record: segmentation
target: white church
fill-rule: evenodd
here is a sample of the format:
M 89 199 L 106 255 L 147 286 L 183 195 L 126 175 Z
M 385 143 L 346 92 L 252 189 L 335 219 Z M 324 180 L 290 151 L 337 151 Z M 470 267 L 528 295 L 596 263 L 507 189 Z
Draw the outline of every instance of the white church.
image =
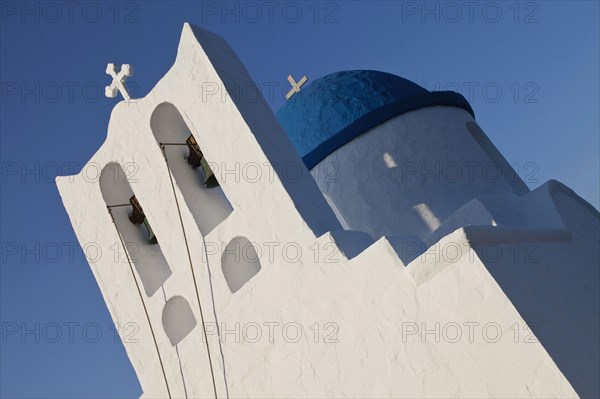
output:
M 125 88 L 130 66 L 106 68 L 114 80 L 106 95 L 125 97 L 112 110 L 105 142 L 88 162 L 103 169 L 99 179 L 89 179 L 82 173 L 56 182 L 80 244 L 95 242 L 107 255 L 89 262 L 141 385 L 144 398 L 423 397 L 599 397 L 599 315 L 600 213 L 565 185 L 552 179 L 531 192 L 477 123 L 471 105 L 458 93 L 429 91 L 401 77 L 379 71 L 343 71 L 310 81 L 289 79 L 293 86 L 283 107 L 274 115 L 264 98 L 235 95 L 236 88 L 254 84 L 245 67 L 222 37 L 185 23 L 174 65 L 145 98 L 131 99 Z M 109 249 L 117 245 L 121 250 L 116 258 Z

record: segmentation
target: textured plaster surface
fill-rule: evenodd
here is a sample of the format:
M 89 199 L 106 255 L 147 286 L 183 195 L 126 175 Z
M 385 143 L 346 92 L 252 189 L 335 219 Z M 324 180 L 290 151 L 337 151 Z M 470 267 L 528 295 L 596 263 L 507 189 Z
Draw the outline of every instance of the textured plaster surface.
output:
M 158 239 L 163 260 L 139 251 L 135 274 L 150 260 L 171 271 L 155 293 L 143 291 L 140 299 L 127 264 L 110 256 L 89 261 L 114 322 L 138 324 L 137 342 L 122 340 L 143 388 L 143 397 L 167 397 L 167 389 L 141 302 L 147 305 L 172 397 L 212 397 L 213 391 L 195 291 L 168 172 L 151 125 L 152 116 L 161 104 L 172 103 L 208 159 L 223 166 L 217 173 L 223 194 L 232 210 L 216 226 L 204 229 L 198 221 L 207 210 L 193 211 L 195 198 L 185 185 L 199 184 L 197 179 L 178 172 L 175 183 L 207 326 L 208 339 L 219 397 L 461 397 L 577 397 L 572 383 L 590 388 L 584 392 L 598 393 L 589 373 L 576 364 L 567 366 L 556 348 L 567 349 L 556 330 L 563 327 L 566 314 L 580 307 L 570 320 L 569 333 L 586 342 L 572 346 L 581 352 L 598 333 L 598 302 L 589 303 L 599 291 L 583 281 L 598 275 L 591 240 L 598 235 L 597 217 L 564 190 L 531 192 L 544 206 L 527 226 L 502 227 L 486 201 L 468 203 L 467 196 L 453 195 L 451 208 L 439 213 L 440 198 L 429 206 L 438 222 L 407 232 L 425 242 L 438 223 L 444 231 L 437 244 L 444 248 L 457 245 L 463 250 L 452 257 L 431 247 L 407 265 L 387 238 L 365 234 L 367 223 L 349 213 L 348 224 L 357 231 L 345 231 L 269 108 L 263 100 L 251 102 L 211 92 L 250 82 L 249 74 L 226 43 L 216 35 L 185 24 L 175 65 L 144 99 L 118 103 L 111 116 L 106 141 L 89 162 L 104 167 L 120 163 L 131 191 L 140 201 Z M 107 201 L 126 201 L 129 193 L 121 177 L 89 179 L 83 173 L 56 182 L 78 239 L 108 248 L 119 240 L 106 208 Z M 540 279 L 547 272 L 542 262 L 521 278 L 517 263 L 490 264 L 474 245 L 486 241 L 543 243 L 543 263 L 563 273 L 552 278 L 552 288 L 557 288 L 561 277 L 570 274 L 568 292 L 584 288 L 575 302 L 544 304 Z M 255 244 L 261 268 L 233 294 L 221 264 L 227 244 L 240 241 L 241 236 Z M 469 116 L 460 111 L 438 109 L 417 113 L 411 124 L 426 124 L 433 134 L 435 122 L 457 129 Z M 537 339 L 537 332 L 515 340 L 511 327 L 517 324 L 525 336 L 524 323 L 531 314 L 544 320 L 539 335 L 548 334 L 555 347 Z M 260 180 L 219 173 L 236 165 L 267 164 Z M 484 157 L 472 142 L 459 135 L 465 157 Z M 463 205 L 475 210 L 477 225 L 467 226 L 469 211 L 453 213 Z M 346 212 L 338 187 L 331 197 L 342 213 Z M 289 178 L 285 165 L 297 167 L 300 177 Z M 535 220 L 555 220 L 555 225 L 536 228 Z M 127 239 L 141 247 L 147 244 L 132 232 Z M 517 284 L 531 284 L 541 292 L 523 291 Z M 428 112 L 440 112 L 439 122 L 427 121 Z M 128 174 L 124 165 L 136 164 L 136 175 Z M 537 298 L 531 306 L 520 304 L 520 299 Z M 126 212 L 114 216 L 125 225 Z M 182 157 L 173 156 L 169 163 L 185 162 Z M 489 189 L 505 193 L 501 183 Z M 383 197 L 376 204 L 386 213 Z M 405 206 L 428 202 L 425 197 Z M 223 201 L 213 198 L 219 210 Z M 525 199 L 514 199 L 517 208 Z M 456 339 L 457 325 L 462 337 Z M 435 147 L 436 155 L 445 148 Z

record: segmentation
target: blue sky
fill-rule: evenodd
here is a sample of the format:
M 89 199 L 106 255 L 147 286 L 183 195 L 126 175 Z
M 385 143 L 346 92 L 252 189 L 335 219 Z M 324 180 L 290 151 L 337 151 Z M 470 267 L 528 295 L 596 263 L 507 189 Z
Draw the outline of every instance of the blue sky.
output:
M 104 141 L 110 113 L 117 100 L 103 97 L 103 89 L 111 81 L 105 74 L 106 62 L 129 63 L 136 67 L 131 86 L 134 98 L 146 95 L 173 63 L 183 22 L 198 24 L 223 36 L 235 50 L 275 111 L 283 104 L 287 74 L 312 79 L 344 69 L 374 69 L 395 73 L 433 90 L 460 90 L 473 106 L 479 124 L 532 189 L 552 178 L 564 182 L 598 209 L 600 201 L 600 159 L 599 2 L 449 2 L 261 2 L 112 2 L 1 2 L 0 55 L 1 84 L 0 147 L 2 169 L 0 303 L 2 327 L 0 369 L 0 394 L 4 397 L 135 397 L 142 392 L 121 343 L 115 339 L 114 327 L 97 286 L 73 232 L 54 183 L 54 176 L 77 173 Z

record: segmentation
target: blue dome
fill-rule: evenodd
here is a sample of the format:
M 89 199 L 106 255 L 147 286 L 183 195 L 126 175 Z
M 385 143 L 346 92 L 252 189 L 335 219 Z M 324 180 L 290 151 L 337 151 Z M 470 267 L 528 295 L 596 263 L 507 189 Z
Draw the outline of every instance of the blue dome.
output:
M 392 74 L 377 71 L 355 70 L 334 73 L 316 80 L 304 87 L 282 106 L 276 116 L 309 169 L 311 169 L 327 156 L 360 134 L 398 115 L 417 109 L 435 105 L 445 105 L 459 107 L 474 115 L 470 105 L 462 95 L 454 92 L 431 92 L 410 81 Z

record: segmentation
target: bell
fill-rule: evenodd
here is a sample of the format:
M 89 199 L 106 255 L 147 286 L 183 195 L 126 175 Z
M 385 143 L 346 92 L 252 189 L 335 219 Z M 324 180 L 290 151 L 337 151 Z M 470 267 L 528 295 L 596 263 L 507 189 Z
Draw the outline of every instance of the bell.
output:
M 209 188 L 213 188 L 219 186 L 219 184 L 211 169 L 203 155 L 202 151 L 200 149 L 198 144 L 192 134 L 186 139 L 186 143 L 189 149 L 189 154 L 186 160 L 191 167 L 195 169 L 201 167 L 203 171 L 204 177 L 204 183 L 205 187 Z
M 144 222 L 145 216 L 141 207 L 137 199 L 134 194 L 129 200 L 129 201 L 132 206 L 132 212 L 129 216 L 129 220 L 135 225 L 139 225 Z
M 201 166 L 201 160 L 203 159 L 203 155 L 196 141 L 192 134 L 185 140 L 189 150 L 189 154 L 186 159 L 188 163 L 191 167 L 195 169 Z
M 153 231 L 146 217 L 144 217 L 143 220 L 143 222 L 147 230 L 148 234 L 148 243 L 151 245 L 157 244 L 158 243 L 157 238 L 153 232 Z
M 201 160 L 201 166 L 203 171 L 204 177 L 204 183 L 205 187 L 209 188 L 213 188 L 219 186 L 219 183 L 216 178 L 213 172 L 205 158 L 203 157 Z
M 139 225 L 143 223 L 147 229 L 148 235 L 148 243 L 152 245 L 153 244 L 157 244 L 157 239 L 147 219 L 144 214 L 140 204 L 134 194 L 129 201 L 133 208 L 132 212 L 129 216 L 129 220 L 135 225 Z

